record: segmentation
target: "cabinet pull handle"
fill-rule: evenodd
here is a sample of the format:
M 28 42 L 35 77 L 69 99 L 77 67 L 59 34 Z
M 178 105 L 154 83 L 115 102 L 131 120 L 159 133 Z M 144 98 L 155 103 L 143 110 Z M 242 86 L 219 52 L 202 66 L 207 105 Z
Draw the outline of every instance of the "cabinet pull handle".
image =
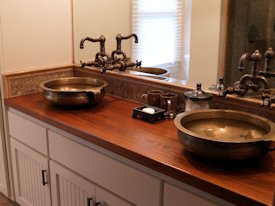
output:
M 46 177 L 47 173 L 47 170 L 42 170 L 42 183 L 44 187 L 48 182 L 47 177 L 47 175 Z
M 89 198 L 88 196 L 87 201 L 87 206 L 94 206 L 94 201 L 92 197 Z

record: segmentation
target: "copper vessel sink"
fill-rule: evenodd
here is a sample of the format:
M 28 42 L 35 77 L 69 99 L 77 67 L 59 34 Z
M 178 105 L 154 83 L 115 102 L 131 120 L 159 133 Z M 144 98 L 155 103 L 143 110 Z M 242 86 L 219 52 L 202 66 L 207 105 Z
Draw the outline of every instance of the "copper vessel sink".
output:
M 97 103 L 102 100 L 102 99 L 105 94 L 105 88 L 108 84 L 106 81 L 94 78 L 84 77 L 68 77 L 66 78 L 61 78 L 45 81 L 40 83 L 40 87 L 42 91 L 44 97 L 50 104 L 58 106 L 74 107 L 81 106 L 93 105 Z
M 269 120 L 260 116 L 244 112 L 229 110 L 213 110 L 198 110 L 179 114 L 175 119 L 174 123 L 178 130 L 178 135 L 180 142 L 184 145 L 184 149 L 190 152 L 204 157 L 217 159 L 236 160 L 243 160 L 258 157 L 275 148 L 271 148 L 272 144 L 275 140 L 275 124 Z

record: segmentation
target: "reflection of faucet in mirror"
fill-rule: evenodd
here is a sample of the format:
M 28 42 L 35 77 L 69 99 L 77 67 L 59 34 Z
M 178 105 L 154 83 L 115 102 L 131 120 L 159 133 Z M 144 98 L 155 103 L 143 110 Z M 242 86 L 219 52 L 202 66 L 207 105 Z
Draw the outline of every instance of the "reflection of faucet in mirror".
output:
M 121 36 L 121 34 L 119 34 L 116 36 L 117 46 L 116 50 L 113 51 L 111 55 L 112 60 L 116 60 L 116 56 L 114 55 L 122 55 L 123 57 L 123 59 L 121 59 L 127 61 L 127 57 L 125 52 L 123 50 L 122 52 L 121 45 L 121 41 L 124 40 L 128 39 L 132 37 L 136 38 L 135 39 L 135 43 L 138 43 L 138 39 L 137 35 L 133 33 L 134 34 L 131 34 L 127 36 Z
M 125 39 L 130 39 L 128 38 L 134 37 L 135 39 L 135 43 L 138 43 L 138 38 L 136 34 L 131 34 L 127 36 L 123 37 L 119 33 L 116 38 L 117 42 L 117 49 L 112 52 L 111 59 L 109 56 L 105 51 L 105 38 L 102 34 L 99 38 L 95 39 L 88 37 L 85 38 L 80 41 L 80 49 L 84 49 L 84 42 L 87 40 L 93 42 L 100 42 L 100 52 L 97 52 L 95 57 L 95 61 L 91 61 L 86 63 L 80 61 L 82 69 L 86 67 L 84 66 L 91 66 L 100 67 L 102 73 L 106 72 L 108 70 L 115 70 L 124 71 L 129 67 L 140 67 L 141 65 L 141 61 L 132 62 L 128 62 L 127 58 L 126 53 L 121 50 L 121 41 Z M 118 58 L 114 55 L 122 55 L 123 57 L 122 59 Z
M 267 78 L 271 77 L 275 77 L 275 71 L 272 71 L 273 67 L 273 62 L 272 62 L 275 57 L 275 53 L 273 49 L 271 48 L 269 48 L 265 53 L 265 63 L 264 70 L 259 71 L 259 75 L 263 76 Z
M 219 96 L 224 96 L 225 98 L 227 94 L 236 94 L 240 96 L 244 96 L 248 90 L 248 89 L 252 89 L 254 91 L 258 91 L 260 88 L 262 83 L 263 87 L 263 92 L 267 94 L 270 93 L 269 84 L 268 86 L 268 81 L 265 77 L 257 75 L 257 64 L 262 58 L 262 56 L 258 50 L 254 50 L 256 51 L 251 55 L 247 53 L 243 54 L 240 59 L 238 68 L 241 72 L 245 69 L 245 65 L 249 60 L 251 63 L 251 74 L 245 74 L 241 77 L 239 81 L 235 82 L 233 86 L 229 87 L 226 89 L 220 89 L 219 94 Z
M 141 61 L 132 62 L 128 62 L 127 56 L 125 52 L 121 50 L 121 41 L 124 40 L 134 37 L 135 39 L 135 43 L 138 43 L 138 38 L 136 34 L 132 33 L 132 34 L 125 36 L 121 36 L 123 35 L 119 34 L 116 36 L 117 46 L 116 50 L 112 51 L 111 56 L 111 61 L 102 68 L 101 72 L 103 73 L 107 71 L 108 70 L 115 70 L 124 71 L 128 68 L 126 67 L 140 67 L 141 65 Z M 122 58 L 121 58 L 117 56 L 122 55 Z
M 110 59 L 109 55 L 105 52 L 105 42 L 106 40 L 104 36 L 102 34 L 100 37 L 95 39 L 88 37 L 85 38 L 80 41 L 80 49 L 83 49 L 84 47 L 84 43 L 85 41 L 96 42 L 100 42 L 100 51 L 96 53 L 95 59 L 96 60 L 85 63 L 83 63 L 81 61 L 81 67 L 90 66 L 95 66 L 97 67 L 104 66 L 106 61 L 109 61 Z
M 141 65 L 141 61 L 132 62 L 128 62 L 128 59 L 126 54 L 121 48 L 121 42 L 122 40 L 126 40 L 132 37 L 136 38 L 135 39 L 135 43 L 138 43 L 138 38 L 136 34 L 132 33 L 132 34 L 125 36 L 121 36 L 123 35 L 119 34 L 116 36 L 117 46 L 116 50 L 112 51 L 111 55 L 112 65 L 108 65 L 107 67 L 104 67 L 103 72 L 107 70 L 113 70 L 117 69 L 120 71 L 124 71 L 128 68 L 126 67 L 140 67 Z M 122 58 L 119 57 L 119 55 L 122 55 Z

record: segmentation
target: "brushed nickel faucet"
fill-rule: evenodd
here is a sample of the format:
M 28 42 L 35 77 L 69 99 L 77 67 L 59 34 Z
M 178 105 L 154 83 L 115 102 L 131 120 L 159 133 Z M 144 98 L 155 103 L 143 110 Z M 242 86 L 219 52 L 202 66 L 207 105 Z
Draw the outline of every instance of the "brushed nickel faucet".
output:
M 224 88 L 219 90 L 219 96 L 227 97 L 225 96 L 228 94 L 236 94 L 240 96 L 244 96 L 247 93 L 248 89 L 252 89 L 254 91 L 258 91 L 261 87 L 261 83 L 263 86 L 263 93 L 266 94 L 270 94 L 270 89 L 269 87 L 267 78 L 263 76 L 257 75 L 257 65 L 259 61 L 261 61 L 262 57 L 261 52 L 260 54 L 259 50 L 255 50 L 255 52 L 250 55 L 249 53 L 244 53 L 241 57 L 239 63 L 238 70 L 242 71 L 246 68 L 245 66 L 249 60 L 250 63 L 251 61 L 251 74 L 245 74 L 241 77 L 239 81 L 235 82 L 232 86 L 225 89 Z

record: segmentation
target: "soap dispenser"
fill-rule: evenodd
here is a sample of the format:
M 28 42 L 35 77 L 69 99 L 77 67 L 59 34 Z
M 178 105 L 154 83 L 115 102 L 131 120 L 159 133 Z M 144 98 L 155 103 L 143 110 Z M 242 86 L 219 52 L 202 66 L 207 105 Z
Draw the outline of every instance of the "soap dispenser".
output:
M 186 92 L 184 94 L 186 98 L 185 111 L 187 112 L 195 110 L 207 109 L 211 108 L 210 107 L 209 103 L 212 98 L 212 94 L 204 92 L 201 88 L 201 83 L 197 83 L 196 88 L 195 90 Z

